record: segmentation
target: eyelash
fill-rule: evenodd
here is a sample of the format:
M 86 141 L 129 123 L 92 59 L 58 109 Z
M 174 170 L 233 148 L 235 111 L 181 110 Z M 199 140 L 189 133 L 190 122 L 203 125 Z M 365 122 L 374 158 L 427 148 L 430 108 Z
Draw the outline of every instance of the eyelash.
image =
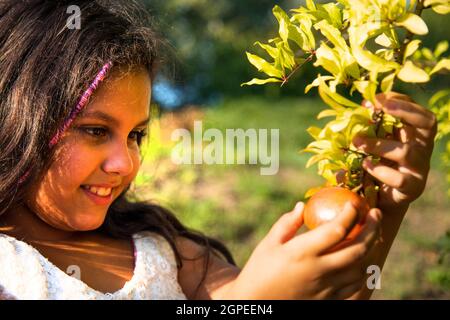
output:
M 82 130 L 82 131 L 92 137 L 96 139 L 102 139 L 107 134 L 109 130 L 105 128 L 99 127 L 85 127 L 80 129 Z M 146 130 L 142 130 L 138 131 L 137 130 L 130 132 L 136 134 L 136 138 L 132 140 L 136 140 L 138 144 L 140 144 L 142 140 L 147 134 Z M 94 134 L 93 133 L 96 129 L 98 133 L 98 130 L 102 131 L 103 135 L 101 136 Z

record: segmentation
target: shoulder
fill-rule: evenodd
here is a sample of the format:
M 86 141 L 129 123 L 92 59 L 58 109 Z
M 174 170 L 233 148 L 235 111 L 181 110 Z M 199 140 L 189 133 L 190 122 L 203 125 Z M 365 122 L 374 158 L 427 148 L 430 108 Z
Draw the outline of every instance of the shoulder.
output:
M 0 234 L 0 300 L 9 295 L 26 299 L 38 299 L 43 298 L 46 294 L 46 276 L 41 258 L 35 249 L 26 243 L 4 234 Z
M 206 264 L 206 249 L 207 248 L 189 239 L 181 236 L 176 238 L 176 244 L 177 248 L 181 254 L 183 265 L 178 274 L 178 279 L 181 286 L 188 299 L 220 299 L 222 295 L 227 289 L 232 282 L 238 275 L 240 271 L 239 267 L 234 266 L 215 254 L 210 254 L 206 276 L 195 297 L 195 292 L 204 275 Z

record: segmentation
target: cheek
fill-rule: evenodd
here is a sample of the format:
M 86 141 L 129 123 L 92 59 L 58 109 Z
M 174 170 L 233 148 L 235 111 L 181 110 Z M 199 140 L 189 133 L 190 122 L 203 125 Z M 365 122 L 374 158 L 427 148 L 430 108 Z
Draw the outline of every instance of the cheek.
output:
M 62 149 L 55 154 L 55 159 L 39 184 L 35 187 L 31 193 L 31 197 L 37 201 L 43 203 L 55 203 L 59 202 L 58 200 L 68 199 L 73 192 L 73 190 L 78 188 L 88 174 L 94 170 L 95 166 L 95 159 L 88 157 L 89 153 L 83 152 L 83 150 L 75 150 L 75 148 L 60 148 Z

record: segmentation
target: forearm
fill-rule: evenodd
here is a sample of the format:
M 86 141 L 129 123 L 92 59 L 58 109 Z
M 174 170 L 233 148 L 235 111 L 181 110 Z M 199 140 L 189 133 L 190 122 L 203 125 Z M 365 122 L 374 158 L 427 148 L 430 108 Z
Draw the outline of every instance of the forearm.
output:
M 393 243 L 398 233 L 401 224 L 408 209 L 408 207 L 396 207 L 398 208 L 386 209 L 382 209 L 383 217 L 381 227 L 381 238 L 374 248 L 373 255 L 370 260 L 370 265 L 376 265 L 382 270 L 387 257 Z M 360 292 L 351 297 L 351 299 L 370 299 L 374 289 L 369 289 L 366 284 Z

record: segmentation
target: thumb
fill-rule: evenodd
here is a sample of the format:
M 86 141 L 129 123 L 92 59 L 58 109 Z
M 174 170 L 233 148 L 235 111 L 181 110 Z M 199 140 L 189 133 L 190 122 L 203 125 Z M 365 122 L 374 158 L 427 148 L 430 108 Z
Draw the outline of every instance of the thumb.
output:
M 267 236 L 269 241 L 279 243 L 277 244 L 282 244 L 293 238 L 298 230 L 303 224 L 303 216 L 304 202 L 298 202 L 292 211 L 284 214 L 278 219 L 272 227 Z

